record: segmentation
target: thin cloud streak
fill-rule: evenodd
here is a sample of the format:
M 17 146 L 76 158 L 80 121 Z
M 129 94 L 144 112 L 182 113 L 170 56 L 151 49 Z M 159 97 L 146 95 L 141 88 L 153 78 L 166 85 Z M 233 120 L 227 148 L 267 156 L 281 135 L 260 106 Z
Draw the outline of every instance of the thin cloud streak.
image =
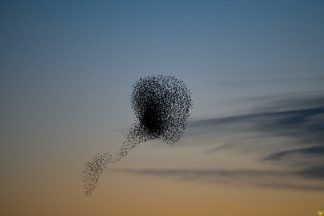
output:
M 296 183 L 294 180 L 299 176 L 303 175 L 302 173 L 298 172 L 270 171 L 271 170 L 233 170 L 211 169 L 143 169 L 139 170 L 133 169 L 119 169 L 114 171 L 128 174 L 137 175 L 146 175 L 160 177 L 165 177 L 178 179 L 182 180 L 199 182 L 206 183 L 221 184 L 228 185 L 251 186 L 268 188 L 287 189 L 299 190 L 314 191 L 324 191 L 324 184 L 318 184 Z

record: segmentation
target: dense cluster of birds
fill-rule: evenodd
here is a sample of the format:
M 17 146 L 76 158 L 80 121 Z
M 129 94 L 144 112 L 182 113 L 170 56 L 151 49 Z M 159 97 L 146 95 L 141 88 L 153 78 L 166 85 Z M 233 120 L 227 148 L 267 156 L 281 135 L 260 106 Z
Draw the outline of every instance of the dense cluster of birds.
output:
M 134 110 L 137 121 L 134 126 L 132 133 L 144 141 L 151 139 L 160 139 L 167 143 L 173 143 L 179 140 L 182 135 L 185 128 L 186 119 L 188 118 L 190 109 L 192 105 L 191 94 L 182 81 L 170 76 L 163 76 L 159 75 L 157 76 L 145 77 L 136 82 L 133 89 L 132 98 L 132 107 Z
M 125 135 L 125 139 L 119 151 L 114 155 L 108 153 L 98 154 L 85 164 L 85 168 L 82 172 L 82 181 L 85 194 L 87 196 L 91 195 L 98 183 L 100 176 L 108 165 L 118 162 L 140 143 L 150 140 L 158 139 L 167 144 L 172 144 L 178 141 L 183 134 L 186 125 L 186 121 L 189 116 L 189 112 L 192 107 L 191 93 L 182 81 L 172 76 L 167 76 L 158 75 L 154 76 L 149 76 L 141 78 L 133 85 L 133 90 L 131 96 L 131 104 L 136 117 L 136 121 Z

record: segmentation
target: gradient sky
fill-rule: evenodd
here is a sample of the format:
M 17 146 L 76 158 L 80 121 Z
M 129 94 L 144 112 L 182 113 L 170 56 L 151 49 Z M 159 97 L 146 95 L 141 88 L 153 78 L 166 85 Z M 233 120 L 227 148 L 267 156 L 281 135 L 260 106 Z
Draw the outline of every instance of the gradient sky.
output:
M 324 0 L 302 1 L 192 1 L 188 0 L 164 1 L 4 1 L 0 3 L 0 156 L 1 182 L 0 215 L 187 215 L 230 215 L 239 213 L 245 215 L 316 215 L 316 211 L 324 208 L 324 135 L 324 124 Z M 140 145 L 111 170 L 106 170 L 94 195 L 90 198 L 83 197 L 80 176 L 84 163 L 97 153 L 117 151 L 124 138 L 122 132 L 132 124 L 134 117 L 130 105 L 130 94 L 133 84 L 138 78 L 153 74 L 172 75 L 184 81 L 192 93 L 194 105 L 185 136 L 176 146 L 167 146 L 158 142 L 148 142 Z

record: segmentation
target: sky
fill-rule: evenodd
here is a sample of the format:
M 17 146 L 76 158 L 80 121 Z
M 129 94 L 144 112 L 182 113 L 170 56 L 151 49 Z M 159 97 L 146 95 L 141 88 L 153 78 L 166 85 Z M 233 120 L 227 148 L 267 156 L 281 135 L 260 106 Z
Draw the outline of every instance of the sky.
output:
M 123 0 L 99 1 L 11 1 L 1 0 L 0 5 L 0 159 L 1 182 L 0 215 L 6 215 L 178 215 L 229 215 L 235 212 L 245 215 L 316 215 L 317 211 L 324 208 L 324 138 L 322 132 L 324 128 L 324 2 L 320 0 L 305 1 L 206 1 L 177 0 L 173 1 L 127 1 Z M 154 74 L 171 75 L 183 81 L 192 93 L 193 106 L 184 136 L 177 144 L 170 146 L 157 141 L 142 143 L 120 162 L 105 171 L 94 194 L 89 199 L 82 194 L 80 174 L 85 162 L 98 153 L 116 152 L 124 140 L 123 133 L 135 120 L 130 101 L 132 86 L 139 78 Z

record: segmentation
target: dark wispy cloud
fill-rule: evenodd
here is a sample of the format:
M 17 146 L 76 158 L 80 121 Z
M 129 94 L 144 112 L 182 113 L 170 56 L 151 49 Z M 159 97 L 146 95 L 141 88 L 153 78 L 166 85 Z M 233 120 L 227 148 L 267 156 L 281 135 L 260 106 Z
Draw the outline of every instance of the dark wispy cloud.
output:
M 272 154 L 265 158 L 265 160 L 272 160 L 277 161 L 290 156 L 295 156 L 302 157 L 309 156 L 314 157 L 324 155 L 324 146 L 316 146 L 312 147 L 299 149 L 290 150 L 286 151 L 282 151 L 277 153 Z
M 142 175 L 147 175 L 161 177 L 166 177 L 189 181 L 194 181 L 206 183 L 212 183 L 223 184 L 253 186 L 271 188 L 286 189 L 305 190 L 320 191 L 324 191 L 324 184 L 318 182 L 311 184 L 306 183 L 308 182 L 296 182 L 295 178 L 305 174 L 298 172 L 274 171 L 268 170 L 232 170 L 210 169 L 144 169 L 140 170 L 132 169 L 121 169 L 113 171 L 120 172 L 129 174 Z
M 317 83 L 315 82 L 322 83 L 324 79 L 324 77 L 322 76 L 318 76 L 316 77 L 302 77 L 288 78 L 266 79 L 250 80 L 230 81 L 214 82 L 215 85 L 228 85 L 238 87 L 242 87 L 254 85 L 258 85 L 271 84 L 276 83 L 274 84 L 282 83 L 286 84 L 289 83 L 293 83 L 300 82 L 304 83 L 306 82 Z
M 246 114 L 219 118 L 214 118 L 195 121 L 191 122 L 190 125 L 191 128 L 204 128 L 208 131 L 214 127 L 222 126 L 231 124 L 233 127 L 237 124 L 244 124 L 245 127 L 250 130 L 249 126 L 253 127 L 256 131 L 261 132 L 270 132 L 278 134 L 286 134 L 288 135 L 297 134 L 302 137 L 304 137 L 310 133 L 318 135 L 322 138 L 324 137 L 320 132 L 324 130 L 324 97 L 319 99 L 312 104 L 308 103 L 305 105 L 309 106 L 313 105 L 312 107 L 304 108 L 299 108 L 301 101 L 296 101 L 296 107 L 287 107 L 272 105 L 271 109 L 274 111 L 251 113 Z M 276 111 L 279 109 L 285 109 L 285 111 Z M 284 103 L 292 103 L 290 102 L 284 101 Z M 303 99 L 303 104 L 306 103 Z M 321 102 L 323 104 L 316 104 Z
M 270 149 L 268 155 L 264 155 L 260 160 L 282 165 L 286 168 L 297 170 L 305 176 L 317 177 L 323 180 L 324 172 L 324 96 L 311 96 L 306 97 L 279 99 L 266 106 L 262 104 L 263 109 L 256 107 L 251 113 L 220 118 L 214 118 L 196 121 L 191 123 L 192 130 L 203 128 L 205 133 L 213 133 L 222 128 L 226 128 L 226 133 L 230 138 L 232 134 L 249 132 L 255 134 L 249 137 L 245 140 L 232 138 L 229 143 L 219 147 L 210 148 L 209 153 L 216 152 L 229 146 L 239 146 L 239 148 L 258 148 L 261 142 L 265 142 L 262 137 L 279 137 L 286 138 L 285 142 L 278 143 L 277 145 L 261 145 L 264 148 Z M 243 142 L 245 145 L 237 145 Z
M 314 96 L 303 95 L 299 97 L 272 99 L 268 101 L 264 99 L 259 107 L 254 107 L 249 113 L 219 118 L 213 118 L 201 120 L 191 121 L 188 126 L 189 131 L 188 135 L 193 137 L 204 135 L 207 140 L 214 139 L 217 146 L 207 146 L 208 150 L 204 152 L 212 154 L 226 150 L 248 150 L 242 152 L 248 156 L 250 150 L 260 149 L 257 163 L 260 165 L 269 163 L 275 167 L 277 171 L 264 170 L 221 170 L 217 169 L 205 170 L 192 170 L 188 169 L 166 170 L 123 170 L 123 172 L 146 175 L 173 177 L 182 179 L 207 182 L 241 184 L 259 186 L 263 187 L 284 188 L 308 190 L 324 190 L 324 96 L 320 95 Z M 307 183 L 300 183 L 300 181 L 310 181 Z
M 324 96 L 313 97 L 291 98 L 279 98 L 277 101 L 272 98 L 268 101 L 265 100 L 259 107 L 255 107 L 248 112 L 250 113 L 219 118 L 214 118 L 192 121 L 188 124 L 192 135 L 201 134 L 216 134 L 219 136 L 232 136 L 236 134 L 249 132 L 270 136 L 284 136 L 298 138 L 303 142 L 303 144 L 323 145 L 324 141 Z

